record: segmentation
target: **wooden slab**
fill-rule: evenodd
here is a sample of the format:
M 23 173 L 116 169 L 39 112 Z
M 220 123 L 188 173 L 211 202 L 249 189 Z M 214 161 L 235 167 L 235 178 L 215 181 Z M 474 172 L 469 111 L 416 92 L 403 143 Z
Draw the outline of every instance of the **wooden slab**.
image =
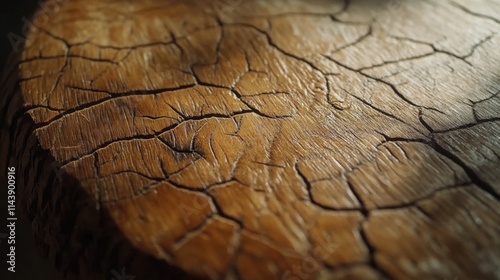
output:
M 500 1 L 454 1 L 300 1 L 216 0 L 162 1 L 60 0 L 47 2 L 37 11 L 23 51 L 11 59 L 4 73 L 0 103 L 2 125 L 0 166 L 16 166 L 18 181 L 18 200 L 42 249 L 66 279 L 109 279 L 123 274 L 142 279 L 170 279 L 193 278 L 228 279 L 500 279 Z

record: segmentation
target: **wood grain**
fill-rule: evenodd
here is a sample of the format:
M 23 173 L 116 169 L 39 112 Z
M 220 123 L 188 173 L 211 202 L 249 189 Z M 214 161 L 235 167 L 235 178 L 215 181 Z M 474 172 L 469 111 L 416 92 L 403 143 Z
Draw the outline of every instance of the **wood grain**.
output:
M 500 1 L 382 1 L 271 1 L 164 1 L 60 0 L 47 2 L 37 11 L 23 51 L 9 62 L 4 73 L 0 106 L 2 114 L 2 170 L 14 165 L 18 170 L 20 203 L 44 252 L 65 279 L 110 279 L 123 270 L 139 279 L 179 279 L 183 278 L 244 279 L 500 279 L 500 41 Z

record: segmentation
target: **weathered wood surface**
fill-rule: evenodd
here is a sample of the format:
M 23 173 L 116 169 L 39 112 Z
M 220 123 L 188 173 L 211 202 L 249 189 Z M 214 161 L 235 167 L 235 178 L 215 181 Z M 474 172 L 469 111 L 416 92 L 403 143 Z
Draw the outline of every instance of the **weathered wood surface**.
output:
M 500 7 L 500 1 L 252 1 L 158 1 L 62 0 L 40 7 L 19 60 L 13 59 L 5 72 L 2 91 L 2 165 L 17 166 L 21 207 L 29 218 L 38 241 L 65 278 L 111 279 L 113 270 L 146 279 L 178 279 L 182 276 L 223 279 L 500 279 Z

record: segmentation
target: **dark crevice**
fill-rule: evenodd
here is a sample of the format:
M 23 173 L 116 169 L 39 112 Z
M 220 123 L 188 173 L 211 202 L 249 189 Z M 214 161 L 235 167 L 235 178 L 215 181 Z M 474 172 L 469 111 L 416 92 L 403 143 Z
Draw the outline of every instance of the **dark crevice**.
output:
M 496 22 L 498 24 L 500 24 L 500 20 L 496 18 L 486 15 L 485 15 L 471 11 L 471 10 L 453 1 L 452 0 L 451 5 L 456 7 L 468 14 L 469 14 L 473 16 L 478 17 Z
M 399 91 L 394 85 L 382 79 L 375 77 L 369 75 L 361 71 L 359 71 L 336 60 L 329 56 L 323 55 L 326 58 L 330 60 L 340 66 L 345 68 L 349 70 L 360 74 L 365 77 L 376 81 L 386 85 L 390 87 L 394 93 L 404 101 L 410 105 L 420 109 L 421 108 L 422 108 L 438 112 L 444 114 L 446 114 L 445 113 L 435 108 L 429 107 L 424 106 L 416 104 L 401 93 Z
M 68 88 L 87 91 L 93 92 L 97 92 L 106 93 L 111 95 L 116 94 L 116 96 L 107 97 L 90 102 L 79 105 L 74 107 L 70 109 L 61 109 L 49 107 L 51 110 L 58 111 L 62 111 L 63 113 L 56 116 L 45 122 L 40 122 L 35 125 L 37 130 L 44 127 L 49 125 L 53 122 L 69 115 L 92 107 L 98 105 L 107 101 L 125 97 L 129 96 L 140 95 L 152 95 L 169 92 L 174 92 L 180 90 L 191 88 L 195 86 L 193 83 L 188 85 L 172 88 L 164 88 L 156 90 L 142 90 L 125 92 L 121 94 L 119 93 L 111 93 L 106 91 L 87 89 L 68 86 Z M 37 108 L 44 107 L 37 104 L 37 106 L 28 106 L 24 108 L 27 110 L 31 110 Z
M 190 237 L 196 233 L 197 232 L 201 232 L 206 225 L 207 225 L 210 220 L 214 215 L 213 214 L 209 214 L 205 219 L 193 228 L 185 232 L 180 236 L 174 240 L 171 246 L 174 248 L 177 246 L 186 239 Z
M 478 119 L 477 122 L 473 123 L 466 124 L 456 127 L 450 129 L 440 130 L 434 130 L 434 133 L 446 133 L 455 131 L 460 130 L 471 128 L 482 124 L 494 122 L 498 122 L 500 121 L 500 117 L 494 117 L 496 118 L 482 119 Z
M 268 162 L 251 161 L 251 162 L 263 165 L 268 167 L 277 168 L 285 169 L 286 167 L 284 166 L 280 166 L 282 165 L 275 164 Z
M 191 121 L 198 121 L 213 118 L 232 118 L 235 116 L 254 113 L 250 110 L 241 110 L 243 111 L 234 112 L 227 114 L 207 114 L 199 116 L 194 116 L 186 119 L 181 122 L 176 123 L 168 126 L 157 132 L 153 134 L 141 134 L 125 137 L 102 143 L 90 151 L 88 153 L 71 158 L 63 162 L 62 165 L 66 165 L 83 157 L 88 155 L 93 154 L 97 151 L 105 148 L 112 144 L 124 141 L 139 140 L 144 140 L 156 138 L 162 134 L 171 130 L 186 122 Z
M 389 36 L 392 38 L 399 39 L 397 40 L 402 40 L 414 43 L 426 45 L 432 48 L 434 52 L 430 54 L 440 53 L 443 54 L 448 55 L 462 61 L 470 66 L 473 66 L 472 63 L 467 60 L 467 58 L 471 57 L 474 53 L 476 49 L 484 43 L 492 39 L 495 34 L 491 34 L 472 46 L 469 52 L 465 55 L 458 55 L 449 51 L 437 48 L 434 44 L 419 40 L 411 38 L 396 36 Z
M 419 121 L 429 132 L 433 133 L 434 131 L 434 130 L 423 118 L 423 111 L 421 110 L 419 110 L 419 114 L 418 117 Z
M 357 190 L 352 184 L 349 180 L 348 175 L 344 173 L 343 172 L 342 177 L 345 183 L 360 205 L 361 206 L 360 211 L 363 215 L 363 216 L 367 217 L 369 213 L 369 211 L 364 201 L 361 196 Z
M 221 206 L 220 206 L 215 197 L 212 193 L 208 192 L 205 193 L 211 198 L 213 204 L 216 209 L 218 215 L 226 219 L 230 220 L 234 222 L 242 229 L 244 228 L 243 222 L 237 219 L 227 214 L 223 211 Z
M 199 151 L 192 149 L 195 147 L 189 147 L 189 149 L 183 149 L 172 144 L 168 142 L 164 139 L 162 137 L 158 137 L 155 139 L 157 139 L 161 142 L 171 150 L 176 153 L 187 155 L 190 155 L 195 154 L 201 157 L 203 157 L 201 151 Z
M 109 59 L 97 58 L 83 56 L 72 54 L 67 55 L 44 56 L 27 58 L 19 62 L 19 64 L 29 63 L 30 62 L 38 60 L 47 60 L 61 58 L 77 58 L 95 62 L 98 62 L 109 63 L 117 65 L 119 63 L 117 62 Z
M 385 61 L 379 64 L 372 65 L 367 67 L 363 67 L 356 70 L 361 71 L 370 70 L 378 67 L 382 67 L 391 64 L 393 64 L 406 61 L 416 60 L 434 55 L 436 53 L 434 52 L 430 52 L 421 55 L 410 57 L 400 59 L 396 60 L 391 60 Z
M 271 36 L 265 31 L 258 28 L 250 24 L 242 23 L 233 23 L 227 25 L 246 27 L 252 29 L 265 36 L 268 42 L 268 44 L 283 54 L 289 57 L 302 62 L 306 64 L 313 69 L 323 74 L 323 75 L 327 75 L 325 73 L 311 62 L 303 58 L 291 53 L 286 51 L 278 46 L 273 40 Z
M 354 41 L 338 48 L 331 52 L 330 55 L 331 55 L 344 49 L 354 46 L 359 43 L 360 43 L 369 37 L 373 34 L 373 27 L 370 25 L 368 28 L 367 32 Z
M 376 249 L 370 242 L 366 232 L 365 226 L 368 221 L 369 217 L 369 213 L 363 213 L 364 217 L 364 219 L 360 222 L 359 229 L 359 233 L 361 238 L 366 246 L 368 250 L 369 258 L 369 265 L 379 272 L 385 279 L 395 279 L 379 265 L 376 260 L 376 253 L 377 255 Z
M 298 167 L 298 163 L 297 161 L 294 165 L 294 169 L 296 173 L 302 181 L 304 183 L 306 191 L 308 195 L 310 202 L 320 207 L 324 207 L 323 206 L 315 201 L 312 195 L 312 186 L 308 179 L 306 177 L 300 170 Z
M 363 99 L 359 97 L 348 92 L 347 91 L 348 94 L 364 104 L 376 111 L 388 117 L 398 121 L 405 125 L 406 126 L 412 127 L 415 130 L 420 132 L 420 130 L 414 127 L 403 120 L 394 115 L 376 107 L 371 104 Z
M 420 203 L 431 199 L 435 197 L 439 193 L 448 191 L 454 189 L 461 189 L 470 187 L 471 182 L 466 182 L 455 185 L 447 186 L 440 187 L 433 190 L 427 194 L 419 197 L 410 201 L 396 204 L 381 206 L 374 208 L 370 209 L 370 211 L 378 211 L 395 210 L 399 210 L 412 207 L 416 207 Z
M 376 146 L 377 148 L 387 143 L 394 142 L 414 143 L 428 144 L 432 143 L 430 141 L 430 139 L 412 138 L 395 137 L 391 137 L 381 132 L 377 131 L 374 131 L 377 133 L 383 137 L 384 137 L 384 141 L 383 141 Z
M 498 201 L 500 201 L 500 194 L 489 184 L 478 176 L 474 170 L 470 167 L 461 159 L 456 155 L 445 148 L 441 145 L 434 139 L 432 139 L 432 143 L 431 147 L 437 152 L 442 155 L 451 160 L 462 168 L 471 180 L 471 182 L 475 184 L 484 191 L 489 194 L 493 197 Z

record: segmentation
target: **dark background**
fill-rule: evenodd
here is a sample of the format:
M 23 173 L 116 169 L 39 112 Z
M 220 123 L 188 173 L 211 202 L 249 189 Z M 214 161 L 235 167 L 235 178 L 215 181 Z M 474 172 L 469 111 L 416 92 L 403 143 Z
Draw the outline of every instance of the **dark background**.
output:
M 12 51 L 12 47 L 7 36 L 11 32 L 20 36 L 24 37 L 21 30 L 23 24 L 22 18 L 25 17 L 30 20 L 33 12 L 38 5 L 38 1 L 32 0 L 12 0 L 10 1 L 2 1 L 3 3 L 0 7 L 0 34 L 1 38 L 0 43 L 0 60 L 2 72 L 3 74 L 3 68 L 6 58 L 10 53 Z
M 6 215 L 7 203 L 6 182 L 1 182 L 0 204 L 1 210 L 0 221 L 0 279 L 5 280 L 26 280 L 30 279 L 41 280 L 53 280 L 58 279 L 57 275 L 49 263 L 45 261 L 39 249 L 35 246 L 35 242 L 27 223 L 20 214 L 17 208 L 16 212 L 18 220 L 16 223 L 16 272 L 12 273 L 7 270 L 8 266 L 7 261 L 8 245 L 5 236 L 8 232 L 7 226 Z M 34 11 L 39 5 L 38 1 L 30 0 L 15 0 L 7 1 L 3 0 L 0 9 L 0 68 L 2 72 L 0 76 L 4 76 L 4 66 L 7 58 L 11 53 L 13 49 L 8 37 L 10 33 L 25 37 L 21 30 L 24 24 L 23 18 L 30 19 Z M 6 174 L 7 170 L 0 170 L 1 172 Z M 1 95 L 6 93 L 0 92 Z

